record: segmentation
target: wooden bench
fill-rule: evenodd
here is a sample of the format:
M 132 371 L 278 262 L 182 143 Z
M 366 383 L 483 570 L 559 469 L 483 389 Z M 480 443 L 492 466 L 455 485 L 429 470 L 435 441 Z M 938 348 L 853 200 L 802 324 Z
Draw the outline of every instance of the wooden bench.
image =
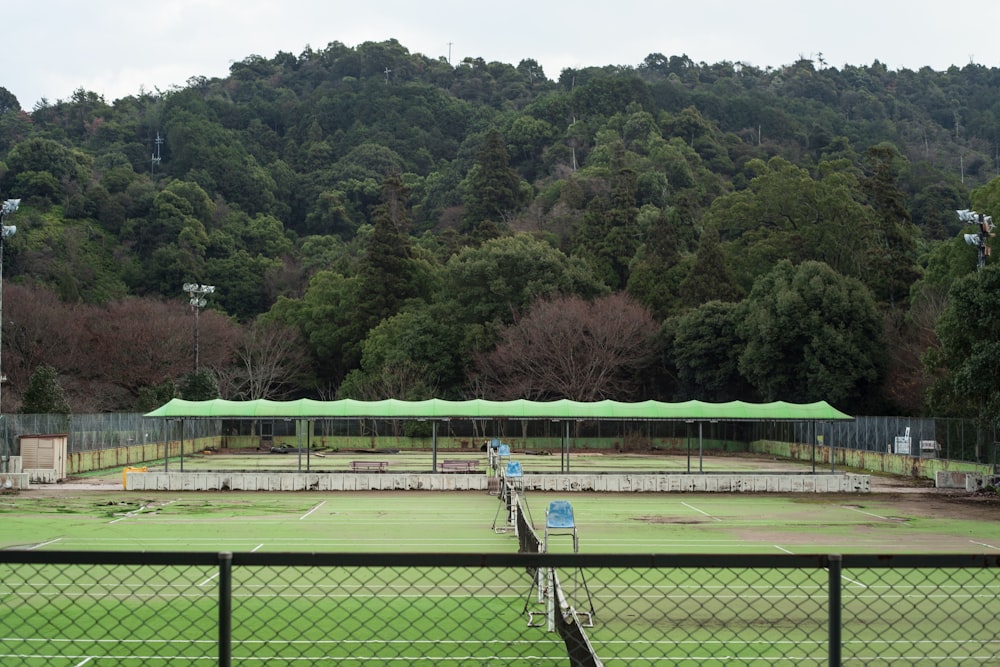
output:
M 350 468 L 352 472 L 361 472 L 365 471 L 372 472 L 386 472 L 389 465 L 389 461 L 379 461 L 370 460 L 366 461 L 350 461 Z
M 438 464 L 439 472 L 474 472 L 478 471 L 479 465 L 479 461 L 475 460 L 466 460 L 445 460 Z

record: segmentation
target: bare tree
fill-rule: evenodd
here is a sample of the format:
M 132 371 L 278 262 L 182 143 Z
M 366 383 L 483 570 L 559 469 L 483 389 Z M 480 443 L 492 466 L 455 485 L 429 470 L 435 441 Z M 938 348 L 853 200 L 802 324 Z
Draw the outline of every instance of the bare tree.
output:
M 304 377 L 310 365 L 305 345 L 296 329 L 283 324 L 258 318 L 244 328 L 239 344 L 235 351 L 232 364 L 216 368 L 219 384 L 220 393 L 224 398 L 238 400 L 269 399 L 284 398 Z
M 637 374 L 651 361 L 654 352 L 653 341 L 658 326 L 646 310 L 622 293 L 587 301 L 578 297 L 561 297 L 536 301 L 523 318 L 501 332 L 501 340 L 495 349 L 474 359 L 480 382 L 490 395 L 498 399 L 524 398 L 542 400 L 565 398 L 582 401 L 591 401 L 609 398 L 624 399 L 634 394 L 638 386 Z

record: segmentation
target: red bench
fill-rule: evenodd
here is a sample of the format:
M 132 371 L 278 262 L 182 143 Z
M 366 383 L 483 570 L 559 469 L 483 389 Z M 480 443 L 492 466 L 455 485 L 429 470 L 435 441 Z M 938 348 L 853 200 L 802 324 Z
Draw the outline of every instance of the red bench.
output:
M 389 461 L 350 461 L 350 467 L 352 472 L 386 472 L 389 465 Z
M 438 464 L 439 472 L 474 472 L 478 471 L 479 465 L 479 461 L 475 460 L 466 460 L 445 460 Z

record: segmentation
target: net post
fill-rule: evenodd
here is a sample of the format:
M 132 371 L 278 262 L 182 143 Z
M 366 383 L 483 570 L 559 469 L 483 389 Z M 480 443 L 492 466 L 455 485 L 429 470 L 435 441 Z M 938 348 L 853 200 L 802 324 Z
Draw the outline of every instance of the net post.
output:
M 836 554 L 828 557 L 829 591 L 829 667 L 840 667 L 841 663 L 842 600 L 841 595 L 842 555 Z
M 222 552 L 218 554 L 219 560 L 219 599 L 218 603 L 219 615 L 219 667 L 231 667 L 232 647 L 232 571 L 233 552 Z

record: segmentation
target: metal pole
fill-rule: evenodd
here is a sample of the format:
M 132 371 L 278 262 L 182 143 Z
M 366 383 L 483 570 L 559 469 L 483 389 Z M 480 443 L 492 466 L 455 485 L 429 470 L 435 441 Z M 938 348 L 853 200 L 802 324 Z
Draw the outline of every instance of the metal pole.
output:
M 2 330 L 3 326 L 2 309 L 3 245 L 3 241 L 7 236 L 12 235 L 16 232 L 16 227 L 12 226 L 8 227 L 5 223 L 8 216 L 14 213 L 19 207 L 20 199 L 8 199 L 0 203 L 0 352 L 2 352 Z M 9 459 L 9 452 L 3 416 L 2 397 L 2 386 L 6 379 L 2 371 L 2 363 L 0 363 L 0 438 L 3 442 L 2 466 L 5 473 L 8 469 Z
M 698 453 L 699 461 L 699 473 L 703 473 L 703 422 L 699 422 L 699 455 Z
M 431 471 L 432 473 L 437 471 L 437 421 L 432 421 L 432 462 Z
M 232 619 L 232 570 L 233 552 L 221 552 L 219 556 L 219 600 L 218 605 L 219 615 L 218 622 L 219 634 L 218 638 L 219 644 L 219 667 L 230 667 L 231 663 Z
M 196 306 L 195 309 L 195 319 L 194 342 L 194 370 L 196 374 L 199 369 L 199 318 L 200 308 Z
M 829 645 L 828 650 L 830 667 L 840 667 L 841 663 L 842 613 L 841 607 L 842 603 L 841 589 L 842 555 L 830 555 L 828 564 L 829 600 Z

